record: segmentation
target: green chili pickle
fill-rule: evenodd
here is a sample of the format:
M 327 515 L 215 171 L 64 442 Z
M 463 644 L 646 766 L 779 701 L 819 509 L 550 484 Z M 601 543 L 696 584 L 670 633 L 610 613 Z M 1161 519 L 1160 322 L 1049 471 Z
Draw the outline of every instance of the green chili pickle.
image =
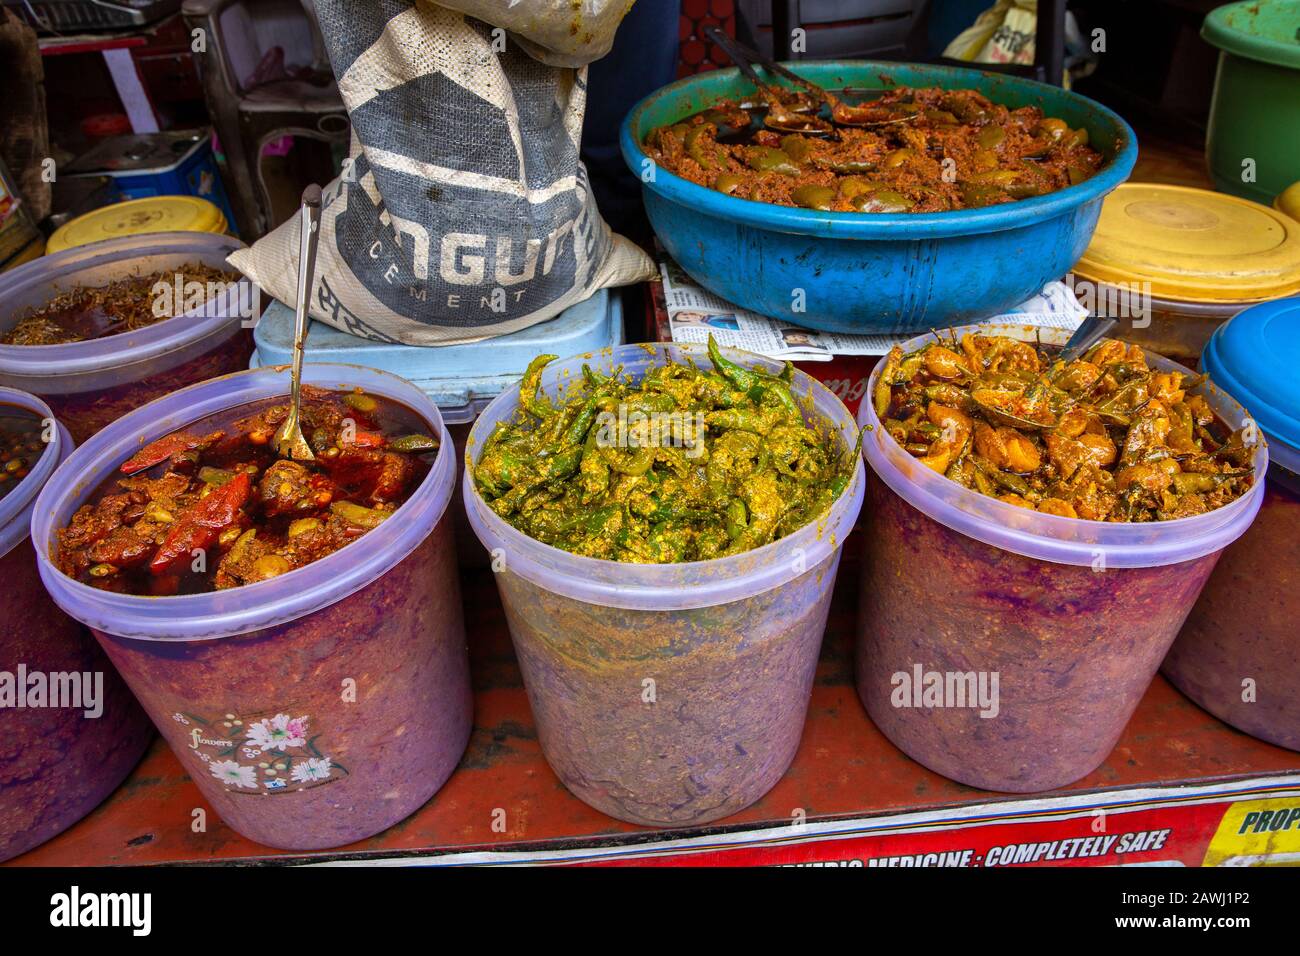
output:
M 637 563 L 689 562 L 737 554 L 775 541 L 822 516 L 849 483 L 857 457 L 825 423 L 808 423 L 790 388 L 793 369 L 788 362 L 779 374 L 739 365 L 724 358 L 710 336 L 711 369 L 673 362 L 651 368 L 638 383 L 616 370 L 607 376 L 584 365 L 583 379 L 558 406 L 539 392 L 542 370 L 555 356 L 541 355 L 530 364 L 521 384 L 520 416 L 496 426 L 472 470 L 477 489 L 497 515 L 527 535 L 555 547 L 589 557 Z

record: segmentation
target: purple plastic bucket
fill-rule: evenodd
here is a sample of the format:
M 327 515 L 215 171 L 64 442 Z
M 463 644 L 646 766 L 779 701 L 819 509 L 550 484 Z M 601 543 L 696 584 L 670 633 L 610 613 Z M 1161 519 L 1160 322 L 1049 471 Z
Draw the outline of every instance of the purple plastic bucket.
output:
M 79 445 L 110 423 L 143 404 L 192 384 L 246 368 L 252 348 L 250 328 L 256 317 L 257 291 L 249 280 L 241 278 L 198 308 L 141 329 L 84 342 L 34 346 L 0 345 L 0 384 L 41 396 Z M 0 331 L 7 331 L 23 316 L 61 293 L 80 286 L 100 287 L 114 280 L 172 270 L 194 262 L 226 270 L 226 256 L 245 246 L 238 239 L 221 235 L 179 232 L 110 239 L 44 256 L 0 275 Z
M 1300 752 L 1300 653 L 1297 649 L 1297 630 L 1300 619 L 1300 451 L 1277 440 L 1269 440 L 1271 467 L 1258 517 L 1248 532 L 1227 549 L 1161 666 L 1163 674 L 1188 697 L 1220 719 L 1254 737 Z
M 228 824 L 251 840 L 275 847 L 308 851 L 338 846 L 376 834 L 406 817 L 429 799 L 450 775 L 469 741 L 472 703 L 453 534 L 446 513 L 456 479 L 450 439 L 435 405 L 415 386 L 390 374 L 353 365 L 306 364 L 303 381 L 326 388 L 357 388 L 402 403 L 422 416 L 441 437 L 442 447 L 429 475 L 391 518 L 341 550 L 283 576 L 229 590 L 172 597 L 140 597 L 97 590 L 63 575 L 48 559 L 56 534 L 94 489 L 140 445 L 210 415 L 253 401 L 288 394 L 289 371 L 267 368 L 225 376 L 171 394 L 103 429 L 57 470 L 36 502 L 31 534 L 40 547 L 40 573 L 58 606 L 90 627 L 205 797 Z
M 973 492 L 922 465 L 886 434 L 870 400 L 864 398 L 858 417 L 866 429 L 862 449 L 873 474 L 868 486 L 856 672 L 859 696 L 875 724 L 895 745 L 921 764 L 953 780 L 994 791 L 1035 792 L 1064 786 L 1095 770 L 1112 750 L 1224 548 L 1247 530 L 1261 504 L 1263 480 L 1233 503 L 1202 515 L 1164 522 L 1108 523 L 1043 514 Z M 957 328 L 957 337 L 969 331 L 1063 344 L 1069 333 L 1010 325 Z M 1211 386 L 1196 389 L 1231 427 L 1240 427 L 1246 412 L 1226 394 Z M 1148 352 L 1148 364 L 1161 371 L 1189 370 Z M 1257 476 L 1267 471 L 1267 452 L 1262 441 L 1256 451 Z M 882 366 L 876 366 L 865 394 L 872 395 Z M 929 335 L 904 343 L 904 351 L 918 348 Z
M 769 545 L 727 558 L 669 565 L 632 564 L 577 556 L 534 540 L 503 521 L 482 500 L 468 471 L 463 484 L 468 520 L 489 553 L 546 758 L 563 783 L 579 798 L 610 816 L 644 826 L 695 826 L 727 816 L 755 802 L 776 784 L 793 760 L 802 732 L 842 545 L 861 508 L 864 473 L 861 468 L 825 517 Z M 667 358 L 710 366 L 704 346 L 652 344 L 623 346 L 550 364 L 544 371 L 541 388 L 554 398 L 580 379 L 583 363 L 608 372 L 619 366 L 635 379 Z M 839 433 L 846 448 L 854 447 L 858 428 L 839 398 L 807 375 L 796 370 L 792 389 Z M 481 413 L 469 436 L 467 457 L 473 460 L 497 422 L 511 419 L 518 411 L 519 387 L 513 385 Z M 780 365 L 743 351 L 722 349 L 731 359 L 776 371 Z
M 0 499 L 0 580 L 4 580 L 6 612 L 0 623 L 0 682 L 0 712 L 4 712 L 0 746 L 0 862 L 18 855 L 61 833 L 96 808 L 130 773 L 154 735 L 147 718 L 86 628 L 57 609 L 40 580 L 28 530 L 38 492 L 72 451 L 72 439 L 41 400 L 12 389 L 0 388 L 0 404 L 30 410 L 46 420 L 49 443 L 20 485 Z M 68 688 L 54 696 L 53 687 Z

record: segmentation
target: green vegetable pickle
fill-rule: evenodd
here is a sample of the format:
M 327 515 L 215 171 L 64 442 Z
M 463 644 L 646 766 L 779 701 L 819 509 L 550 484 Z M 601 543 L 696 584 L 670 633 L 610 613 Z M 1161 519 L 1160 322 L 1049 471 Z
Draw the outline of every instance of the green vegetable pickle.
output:
M 794 370 L 788 365 L 778 374 L 742 366 L 724 358 L 710 337 L 710 368 L 670 362 L 650 369 L 638 384 L 618 371 L 607 377 L 587 368 L 569 396 L 554 404 L 540 393 L 541 372 L 552 356 L 541 356 L 530 365 L 522 384 L 519 418 L 497 424 L 472 470 L 476 486 L 489 506 L 508 523 L 537 540 L 580 555 L 637 563 L 669 563 L 711 559 L 757 548 L 785 536 L 822 516 L 849 483 L 856 468 L 857 450 L 846 448 L 838 435 L 808 425 L 789 387 Z

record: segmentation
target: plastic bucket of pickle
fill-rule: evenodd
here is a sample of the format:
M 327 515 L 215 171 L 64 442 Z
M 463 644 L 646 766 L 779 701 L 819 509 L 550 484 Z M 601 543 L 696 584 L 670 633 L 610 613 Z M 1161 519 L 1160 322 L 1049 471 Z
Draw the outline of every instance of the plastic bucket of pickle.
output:
M 61 572 L 51 556 L 75 512 L 144 444 L 247 405 L 288 397 L 289 371 L 267 368 L 228 375 L 170 394 L 112 424 L 86 443 L 54 474 L 36 503 L 32 527 L 44 583 L 60 608 L 89 626 L 204 796 L 225 822 L 249 839 L 278 848 L 308 850 L 339 846 L 377 833 L 405 818 L 433 796 L 454 769 L 469 738 L 472 704 L 452 528 L 446 514 L 457 474 L 449 436 L 436 407 L 420 389 L 395 376 L 357 365 L 306 364 L 303 382 L 328 389 L 353 390 L 405 408 L 439 438 L 439 450 L 423 479 L 392 514 L 344 546 L 289 572 L 224 589 L 151 598 L 93 587 Z
M 1262 441 L 1252 445 L 1255 481 L 1243 495 L 1211 511 L 1170 520 L 1131 522 L 1091 520 L 1041 512 L 968 489 L 915 458 L 886 431 L 869 396 L 860 407 L 864 455 L 873 475 L 868 481 L 856 671 L 859 696 L 875 724 L 895 745 L 921 764 L 955 781 L 990 790 L 1033 793 L 1067 785 L 1094 771 L 1112 750 L 1226 546 L 1245 533 L 1260 507 L 1269 457 Z M 1013 326 L 970 326 L 953 330 L 958 339 L 966 332 L 1062 345 L 1069 333 Z M 1242 428 L 1248 419 L 1245 410 L 1220 389 L 1204 384 L 1194 389 L 1227 428 Z M 1152 370 L 1192 372 L 1149 352 L 1145 355 Z M 902 345 L 906 354 L 924 345 L 931 336 L 919 336 Z M 870 397 L 885 367 L 883 361 L 870 377 Z
M 1190 698 L 1222 720 L 1260 739 L 1300 752 L 1300 655 L 1296 648 L 1297 623 L 1300 619 L 1300 391 L 1294 373 L 1300 353 L 1296 330 L 1300 322 L 1300 297 L 1254 306 L 1220 327 L 1204 351 L 1202 366 L 1220 387 L 1248 405 L 1267 441 L 1270 461 L 1261 509 L 1252 527 L 1226 550 L 1162 666 L 1163 674 Z
M 82 625 L 56 608 L 40 579 L 29 533 L 36 496 L 56 469 L 72 452 L 72 439 L 41 400 L 12 389 L 0 388 L 0 567 L 0 577 L 5 583 L 5 613 L 0 622 L 0 706 L 5 712 L 4 733 L 0 737 L 0 862 L 19 855 L 67 829 L 97 807 L 129 774 L 153 737 L 149 721 L 101 650 Z
M 156 308 L 173 317 L 124 331 L 55 344 L 0 343 L 0 384 L 34 393 L 47 402 L 78 444 L 135 408 L 191 384 L 246 368 L 252 348 L 250 329 L 258 308 L 255 286 L 240 276 L 224 286 L 185 276 L 184 267 L 200 265 L 212 270 L 235 272 L 224 263 L 227 256 L 244 244 L 229 236 L 182 232 L 110 239 L 48 255 L 0 275 L 0 337 L 11 333 L 20 321 L 65 295 L 134 277 L 163 276 L 166 292 L 149 292 L 148 312 Z M 110 327 L 95 302 L 68 311 L 62 322 L 90 336 Z M 48 342 L 49 336 L 35 336 L 25 341 Z
M 635 824 L 664 827 L 700 824 L 731 815 L 757 801 L 777 783 L 792 761 L 800 741 L 841 550 L 861 506 L 864 471 L 859 467 L 824 516 L 762 547 L 721 558 L 668 564 L 632 563 L 581 556 L 532 539 L 497 515 L 480 494 L 469 466 L 463 486 L 469 522 L 489 552 L 545 756 L 565 787 L 597 810 Z M 606 374 L 619 366 L 635 381 L 666 359 L 710 365 L 704 346 L 661 344 L 629 345 L 549 364 L 541 378 L 541 392 L 558 399 L 583 380 L 584 363 Z M 855 447 L 857 428 L 848 410 L 827 388 L 797 370 L 790 386 L 806 421 L 818 424 L 847 451 Z M 466 456 L 476 464 L 497 423 L 514 420 L 520 409 L 520 387 L 512 385 L 481 414 L 470 433 Z M 780 363 L 725 348 L 729 360 L 777 371 Z

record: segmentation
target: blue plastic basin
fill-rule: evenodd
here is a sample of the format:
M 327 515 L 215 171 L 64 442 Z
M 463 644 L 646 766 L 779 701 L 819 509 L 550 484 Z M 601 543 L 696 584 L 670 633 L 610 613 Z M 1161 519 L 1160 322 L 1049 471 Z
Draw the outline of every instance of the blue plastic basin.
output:
M 734 67 L 690 77 L 663 88 L 636 105 L 623 124 L 621 145 L 625 161 L 643 181 L 643 196 L 650 221 L 669 254 L 699 283 L 736 304 L 801 325 L 834 332 L 907 332 L 959 325 L 1007 311 L 1067 272 L 1084 252 L 1096 225 L 1104 196 L 1129 177 L 1137 155 L 1136 135 L 1117 114 L 1082 96 L 1032 81 L 968 69 L 868 61 L 792 62 L 790 68 L 827 88 L 884 89 L 894 85 L 974 88 L 995 102 L 1014 107 L 1033 105 L 1088 131 L 1091 143 L 1108 159 L 1100 173 L 1083 183 L 1040 197 L 988 208 L 919 214 L 877 214 L 822 212 L 732 198 L 656 167 L 639 146 L 651 129 L 684 119 L 721 98 L 741 99 L 754 91 Z

